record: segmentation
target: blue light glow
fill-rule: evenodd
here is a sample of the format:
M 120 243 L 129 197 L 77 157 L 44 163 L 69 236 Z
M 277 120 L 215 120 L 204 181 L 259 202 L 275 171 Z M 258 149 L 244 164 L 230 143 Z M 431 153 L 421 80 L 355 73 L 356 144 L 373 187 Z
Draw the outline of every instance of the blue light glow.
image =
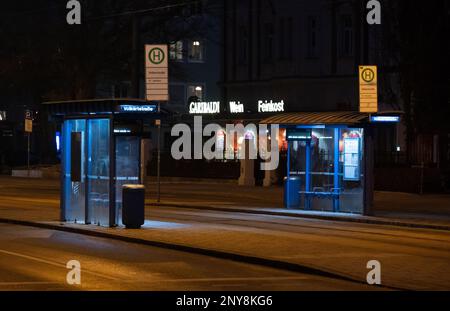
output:
M 156 105 L 120 105 L 120 111 L 123 112 L 156 112 L 157 108 Z
M 400 121 L 400 117 L 398 116 L 372 116 L 371 118 L 371 122 L 383 122 L 398 123 Z
M 60 146 L 61 138 L 61 134 L 60 132 L 56 132 L 55 140 L 56 144 L 56 148 L 57 152 L 60 152 Z

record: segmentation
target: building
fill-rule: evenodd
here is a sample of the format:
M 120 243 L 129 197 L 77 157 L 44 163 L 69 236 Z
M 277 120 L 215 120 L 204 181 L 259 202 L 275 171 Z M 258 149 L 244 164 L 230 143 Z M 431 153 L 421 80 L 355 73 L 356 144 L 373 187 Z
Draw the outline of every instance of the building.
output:
M 222 85 L 225 93 L 225 101 L 238 100 L 252 110 L 257 111 L 257 100 L 284 100 L 288 111 L 313 111 L 358 110 L 358 89 L 356 73 L 359 65 L 367 61 L 367 38 L 363 36 L 362 9 L 351 4 L 340 4 L 336 1 L 323 0 L 311 1 L 286 0 L 282 1 L 254 0 L 243 1 L 226 1 L 227 22 L 224 27 L 228 51 L 225 55 L 225 67 Z

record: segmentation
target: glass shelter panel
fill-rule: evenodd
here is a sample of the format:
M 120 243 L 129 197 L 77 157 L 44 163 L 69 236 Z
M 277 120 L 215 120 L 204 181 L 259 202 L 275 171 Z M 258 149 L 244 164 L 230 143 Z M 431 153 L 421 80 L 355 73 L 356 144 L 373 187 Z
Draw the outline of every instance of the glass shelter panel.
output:
M 300 186 L 298 190 L 300 195 L 300 204 L 299 208 L 307 210 L 356 213 L 363 213 L 364 190 L 363 153 L 363 129 L 332 126 L 311 127 L 311 138 L 289 141 L 289 157 L 288 173 L 291 177 L 296 176 L 300 178 Z
M 110 155 L 110 119 L 90 119 L 88 122 L 88 146 L 87 155 L 88 159 L 87 164 L 88 195 L 89 217 L 90 223 L 105 226 L 109 226 L 109 211 L 110 207 L 109 203 L 110 185 L 110 165 L 109 161 Z
M 65 221 L 83 223 L 85 220 L 85 187 L 86 183 L 85 172 L 85 148 L 86 126 L 86 120 L 66 120 L 63 125 L 63 135 L 62 140 L 63 146 L 62 162 L 63 202 L 64 215 Z
M 340 183 L 342 189 L 342 193 L 340 197 L 341 205 L 340 210 L 343 212 L 358 213 L 363 213 L 364 191 L 364 156 L 363 152 L 364 148 L 364 130 L 361 128 L 347 128 L 341 130 L 339 143 Z
M 131 136 L 117 136 L 116 139 L 116 190 L 116 224 L 121 225 L 122 213 L 122 187 L 126 184 L 139 184 L 140 180 L 140 138 Z
M 335 167 L 334 158 L 335 154 L 334 145 L 334 139 L 335 129 L 324 128 L 322 129 L 313 129 L 312 133 L 311 146 L 310 176 L 311 182 L 310 190 L 314 194 L 309 196 L 309 203 L 307 200 L 306 204 L 309 204 L 309 208 L 315 210 L 333 211 L 335 197 L 332 193 L 336 191 L 334 182 L 335 172 Z

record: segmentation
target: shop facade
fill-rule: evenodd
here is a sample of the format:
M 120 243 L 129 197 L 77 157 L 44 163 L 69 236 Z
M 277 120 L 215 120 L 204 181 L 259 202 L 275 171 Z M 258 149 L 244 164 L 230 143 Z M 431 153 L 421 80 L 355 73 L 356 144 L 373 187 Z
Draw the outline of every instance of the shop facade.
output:
M 209 110 L 207 103 L 197 105 L 186 122 L 192 124 L 194 116 L 202 116 L 203 125 L 210 123 L 219 124 L 223 130 L 216 135 L 216 145 L 224 154 L 223 161 L 231 161 L 237 158 L 239 154 L 245 151 L 247 140 L 256 150 L 261 143 L 256 128 L 248 125 L 265 125 L 269 128 L 274 124 L 280 128 L 277 136 L 280 164 L 276 171 L 258 172 L 259 166 L 255 164 L 255 178 L 258 174 L 265 181 L 261 184 L 267 186 L 284 180 L 284 204 L 286 208 L 301 209 L 311 211 L 338 212 L 370 215 L 373 200 L 374 168 L 373 136 L 376 129 L 385 125 L 399 122 L 399 117 L 397 113 L 375 114 L 362 113 L 355 111 L 313 112 L 296 112 L 289 108 L 283 100 L 258 100 L 252 110 L 248 110 L 238 101 L 229 102 L 225 111 Z M 226 124 L 241 124 L 245 129 L 242 135 L 233 141 L 226 138 Z M 241 176 L 243 171 L 241 161 Z M 261 145 L 268 145 L 266 141 Z

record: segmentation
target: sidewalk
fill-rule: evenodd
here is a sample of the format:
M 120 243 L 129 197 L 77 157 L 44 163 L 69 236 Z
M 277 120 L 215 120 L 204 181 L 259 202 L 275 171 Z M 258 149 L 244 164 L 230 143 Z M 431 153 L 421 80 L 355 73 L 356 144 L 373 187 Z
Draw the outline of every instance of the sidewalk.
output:
M 161 203 L 156 203 L 156 194 L 157 184 L 147 182 L 146 199 L 147 206 L 163 206 L 237 212 L 324 219 L 329 220 L 358 222 L 450 230 L 450 195 L 429 194 L 423 195 L 388 192 L 375 192 L 374 209 L 374 216 L 366 216 L 295 210 L 290 210 L 283 208 L 283 189 L 279 187 L 241 187 L 232 183 L 224 183 L 220 181 L 204 181 L 196 182 L 191 180 L 180 181 L 164 181 L 161 185 Z M 9 198 L 25 209 L 30 205 L 40 208 L 27 211 L 27 218 L 41 219 L 43 213 L 49 212 L 52 216 L 46 219 L 59 220 L 59 181 L 52 179 L 30 179 L 14 178 L 7 176 L 0 176 L 0 213 L 3 208 L 10 208 L 7 203 L 2 207 Z M 11 210 L 7 212 L 12 216 L 23 217 L 23 212 L 18 210 Z
M 157 203 L 155 197 L 156 183 L 147 183 L 147 206 L 164 206 L 233 212 L 250 213 L 320 219 L 338 221 L 362 222 L 366 223 L 446 230 L 450 230 L 450 195 L 440 195 L 432 194 L 423 195 L 389 192 L 375 192 L 373 216 L 363 216 L 355 214 L 349 214 L 314 211 L 288 210 L 283 207 L 283 187 L 242 187 L 235 184 L 226 184 L 210 182 L 195 182 L 177 183 L 162 183 L 161 188 L 161 202 Z

